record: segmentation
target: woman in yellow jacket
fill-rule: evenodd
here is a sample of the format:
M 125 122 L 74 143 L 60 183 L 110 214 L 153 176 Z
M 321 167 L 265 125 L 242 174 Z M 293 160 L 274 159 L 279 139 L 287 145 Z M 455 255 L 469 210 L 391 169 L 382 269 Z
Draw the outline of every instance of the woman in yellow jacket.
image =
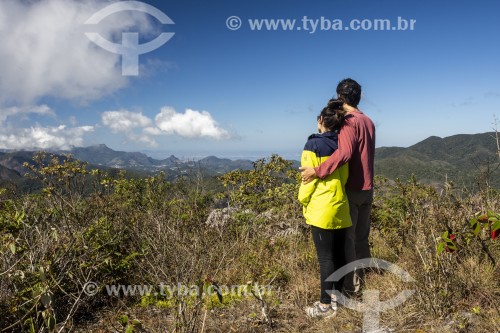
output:
M 348 176 L 348 166 L 346 163 L 324 179 L 318 179 L 306 184 L 301 184 L 298 198 L 303 206 L 303 213 L 307 223 L 311 226 L 313 240 L 315 244 L 320 268 L 321 288 L 320 301 L 314 303 L 314 305 L 306 308 L 307 315 L 314 317 L 334 315 L 336 308 L 336 302 L 332 302 L 332 293 L 334 289 L 340 290 L 342 285 L 341 281 L 337 282 L 326 281 L 328 277 L 345 264 L 344 244 L 345 240 L 345 228 L 352 226 L 349 210 L 349 205 L 345 190 L 345 186 Z M 343 119 L 342 101 L 331 100 L 318 117 L 318 129 L 320 134 L 314 134 L 309 137 L 302 153 L 301 166 L 316 167 L 329 158 L 338 147 L 338 140 L 337 135 Z

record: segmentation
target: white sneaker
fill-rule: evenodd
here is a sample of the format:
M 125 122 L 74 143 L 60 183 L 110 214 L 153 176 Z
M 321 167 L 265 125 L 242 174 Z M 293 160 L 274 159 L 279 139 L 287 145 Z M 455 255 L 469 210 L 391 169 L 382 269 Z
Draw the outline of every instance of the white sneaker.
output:
M 330 318 L 336 315 L 336 310 L 333 310 L 332 306 L 324 307 L 321 305 L 319 301 L 317 301 L 311 306 L 309 306 L 305 308 L 306 313 L 310 318 L 319 317 Z

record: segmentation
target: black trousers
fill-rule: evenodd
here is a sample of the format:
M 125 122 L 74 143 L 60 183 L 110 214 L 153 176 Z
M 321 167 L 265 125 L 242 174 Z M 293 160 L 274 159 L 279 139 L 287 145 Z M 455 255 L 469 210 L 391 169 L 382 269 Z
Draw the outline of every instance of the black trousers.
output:
M 330 281 L 326 281 L 329 276 L 346 264 L 345 253 L 345 245 L 346 235 L 345 228 L 332 230 L 319 228 L 314 226 L 311 226 L 313 240 L 316 248 L 320 269 L 321 289 L 320 302 L 326 304 L 331 304 L 331 294 L 335 288 L 340 291 L 342 289 L 343 279 L 336 282 Z

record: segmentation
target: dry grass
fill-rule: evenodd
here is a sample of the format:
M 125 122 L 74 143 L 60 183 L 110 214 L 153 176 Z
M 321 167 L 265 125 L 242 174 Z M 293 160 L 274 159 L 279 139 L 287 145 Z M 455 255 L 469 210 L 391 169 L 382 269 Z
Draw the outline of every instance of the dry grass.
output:
M 58 193 L 1 201 L 2 259 L 0 289 L 0 327 L 12 332 L 47 332 L 46 316 L 55 316 L 57 322 L 51 331 L 102 332 L 157 332 L 362 332 L 363 314 L 343 307 L 333 319 L 313 319 L 306 317 L 303 308 L 319 298 L 319 271 L 313 242 L 296 200 L 293 182 L 270 189 L 259 185 L 260 174 L 256 173 L 252 189 L 229 194 L 234 209 L 228 214 L 214 214 L 220 221 L 209 220 L 214 195 L 198 182 L 181 181 L 175 184 L 167 183 L 161 176 L 143 179 L 98 180 L 95 193 L 88 196 Z M 492 241 L 484 231 L 475 237 L 468 221 L 478 213 L 500 212 L 500 193 L 494 191 L 471 193 L 448 189 L 444 194 L 410 180 L 406 183 L 387 184 L 377 187 L 371 239 L 373 257 L 391 262 L 408 272 L 416 282 L 406 283 L 391 273 L 374 271 L 367 274 L 365 290 L 378 290 L 382 301 L 390 299 L 405 289 L 415 290 L 414 295 L 400 306 L 381 314 L 381 326 L 400 332 L 426 333 L 435 332 L 500 332 L 500 270 L 491 262 L 500 258 L 500 240 Z M 239 296 L 223 295 L 222 305 L 217 297 L 108 296 L 104 290 L 92 297 L 83 296 L 81 288 L 88 280 L 103 284 L 178 285 L 244 285 L 251 281 L 273 289 L 259 300 L 257 295 Z M 457 251 L 436 253 L 441 234 L 450 229 L 457 235 Z M 260 206 L 259 187 L 275 200 L 274 207 L 266 211 L 251 209 Z M 242 197 L 253 207 L 234 207 Z M 48 305 L 36 291 L 40 289 L 51 298 Z M 119 317 L 127 317 L 126 324 L 120 324 Z M 30 317 L 33 323 L 33 331 L 26 322 Z

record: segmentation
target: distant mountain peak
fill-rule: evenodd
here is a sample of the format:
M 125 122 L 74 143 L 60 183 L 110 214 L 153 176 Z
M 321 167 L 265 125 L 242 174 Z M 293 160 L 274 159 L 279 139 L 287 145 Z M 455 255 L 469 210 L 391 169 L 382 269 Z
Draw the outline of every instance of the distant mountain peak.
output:
M 95 144 L 97 145 L 93 145 L 86 147 L 78 147 L 81 149 L 98 149 L 113 150 L 110 148 L 105 144 Z

